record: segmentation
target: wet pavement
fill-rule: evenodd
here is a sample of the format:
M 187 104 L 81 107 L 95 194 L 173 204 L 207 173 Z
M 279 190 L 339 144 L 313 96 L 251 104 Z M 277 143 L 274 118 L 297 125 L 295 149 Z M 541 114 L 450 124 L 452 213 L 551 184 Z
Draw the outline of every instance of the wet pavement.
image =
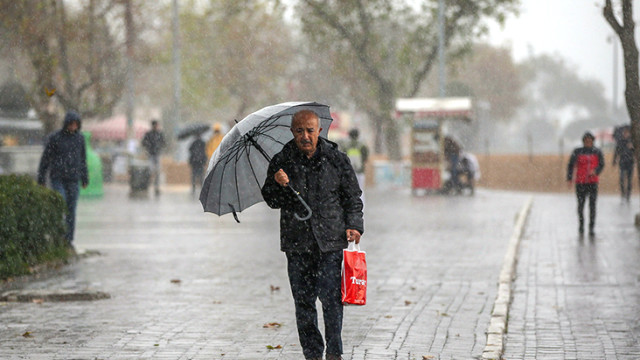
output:
M 636 198 L 630 204 L 622 203 L 617 196 L 601 196 L 598 202 L 598 217 L 596 221 L 596 237 L 578 236 L 577 217 L 574 213 L 575 197 L 568 195 L 536 195 L 524 236 L 521 241 L 516 278 L 513 287 L 513 296 L 509 317 L 504 359 L 640 359 L 640 234 L 633 225 L 633 218 L 639 210 Z
M 48 292 L 107 293 L 109 298 L 91 301 L 0 302 L 0 359 L 301 359 L 284 256 L 279 250 L 278 212 L 259 204 L 240 214 L 241 225 L 230 216 L 219 217 L 203 212 L 186 187 L 167 189 L 159 198 L 129 199 L 125 186 L 108 186 L 104 198 L 80 200 L 75 247 L 100 253 L 83 257 L 48 278 L 22 283 L 20 292 Z M 368 189 L 362 250 L 367 251 L 369 286 L 366 307 L 346 307 L 343 334 L 345 359 L 480 359 L 486 344 L 486 333 L 497 292 L 497 284 L 516 216 L 532 194 L 479 190 L 475 197 L 412 197 L 407 189 Z M 595 241 L 577 241 L 573 196 L 533 194 L 533 204 L 521 243 L 505 345 L 505 359 L 535 359 L 640 358 L 638 339 L 639 313 L 640 241 L 631 219 L 638 204 L 620 205 L 617 197 L 600 197 L 600 213 Z

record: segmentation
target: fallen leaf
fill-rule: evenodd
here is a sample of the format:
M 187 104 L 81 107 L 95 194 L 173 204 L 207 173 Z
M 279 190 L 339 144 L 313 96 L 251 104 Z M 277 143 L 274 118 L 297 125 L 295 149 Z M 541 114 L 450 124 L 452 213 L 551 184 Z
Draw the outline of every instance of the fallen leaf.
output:
M 434 356 L 429 355 L 426 355 L 422 356 L 422 359 L 425 360 L 433 359 L 436 357 Z
M 39 298 L 35 298 L 31 300 L 33 301 L 32 302 L 37 304 L 41 304 L 45 301 L 43 299 Z
M 275 346 L 269 345 L 265 346 L 267 347 L 267 349 L 271 350 L 278 349 L 282 349 L 282 346 L 280 345 Z
M 278 286 L 270 285 L 271 292 L 279 291 L 280 289 L 280 287 Z
M 405 301 L 405 305 L 409 305 L 412 304 L 412 301 L 406 300 Z
M 156 344 L 153 345 L 156 347 L 158 347 L 160 345 L 156 343 Z
M 448 317 L 450 315 L 447 313 L 441 313 L 440 315 L 444 317 Z
M 55 88 L 51 89 L 52 90 L 48 89 L 45 85 L 45 91 L 47 95 L 48 96 L 50 97 L 54 95 L 56 90 Z
M 181 280 L 179 279 L 171 279 L 170 282 L 176 284 L 182 283 L 181 282 Z
M 31 333 L 32 332 L 27 331 L 21 335 L 24 337 L 27 338 L 33 337 Z
M 388 319 L 392 318 L 392 315 L 386 315 L 385 318 L 389 318 Z
M 267 323 L 263 325 L 263 328 L 280 328 L 282 325 L 280 323 L 274 322 L 270 322 L 272 323 Z
M 415 286 L 411 286 L 410 288 L 413 292 L 414 291 L 417 289 Z

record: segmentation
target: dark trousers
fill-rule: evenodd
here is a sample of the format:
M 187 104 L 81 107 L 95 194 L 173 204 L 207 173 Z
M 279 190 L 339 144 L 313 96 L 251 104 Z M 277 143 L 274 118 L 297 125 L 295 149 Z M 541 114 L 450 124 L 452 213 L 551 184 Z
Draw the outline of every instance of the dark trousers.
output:
M 288 274 L 294 300 L 297 325 L 300 343 L 306 359 L 323 358 L 324 343 L 321 332 L 318 328 L 318 317 L 316 307 L 316 298 L 321 300 L 325 327 L 326 351 L 327 355 L 342 355 L 342 341 L 341 337 L 343 313 L 341 290 L 341 272 L 342 250 L 323 253 L 317 247 L 311 252 L 287 252 L 288 268 Z
M 578 203 L 578 208 L 579 228 L 581 232 L 584 228 L 584 208 L 586 197 L 590 198 L 589 199 L 589 228 L 591 232 L 594 229 L 596 216 L 596 204 L 598 192 L 598 183 L 592 184 L 576 184 L 576 192 Z
M 632 180 L 633 164 L 630 166 L 619 166 L 619 183 L 620 187 L 621 195 L 624 198 L 628 201 L 630 198 L 632 184 Z
M 65 201 L 67 209 L 67 213 L 65 217 L 66 227 L 67 232 L 65 238 L 71 246 L 74 237 L 76 210 L 79 194 L 79 185 L 78 181 L 71 181 L 55 180 L 51 179 L 51 186 L 56 192 L 60 193 Z
M 195 194 L 196 192 L 196 187 L 202 185 L 204 178 L 204 166 L 192 165 L 191 166 L 192 174 L 191 172 L 192 185 L 192 193 Z

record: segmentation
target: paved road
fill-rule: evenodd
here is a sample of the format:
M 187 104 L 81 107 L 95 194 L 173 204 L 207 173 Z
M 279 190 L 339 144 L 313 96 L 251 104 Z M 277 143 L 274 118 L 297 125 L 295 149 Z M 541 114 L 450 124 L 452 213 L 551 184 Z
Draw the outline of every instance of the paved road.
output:
M 640 234 L 633 225 L 633 217 L 639 210 L 635 198 L 631 205 L 622 203 L 616 196 L 600 197 L 599 202 L 596 237 L 578 237 L 574 197 L 569 195 L 536 195 L 526 231 L 521 241 L 519 259 L 510 312 L 504 359 L 640 359 Z
M 80 201 L 76 247 L 100 251 L 100 256 L 89 256 L 62 270 L 56 277 L 27 283 L 23 290 L 107 291 L 111 299 L 83 302 L 0 303 L 0 359 L 301 359 L 283 253 L 278 251 L 278 214 L 261 203 L 240 214 L 242 224 L 236 224 L 230 216 L 222 217 L 202 213 L 199 203 L 189 197 L 187 188 L 167 191 L 159 199 L 131 200 L 123 187 L 108 187 L 104 199 Z M 497 288 L 497 281 L 516 215 L 530 194 L 480 190 L 475 197 L 412 197 L 407 190 L 381 189 L 367 192 L 365 234 L 361 248 L 367 251 L 369 270 L 368 305 L 346 308 L 343 334 L 346 359 L 479 359 L 486 344 L 486 332 Z M 545 269 L 557 269 L 565 249 L 537 250 L 538 238 L 547 241 L 559 226 L 569 228 L 563 205 L 573 210 L 572 197 L 535 195 L 532 213 L 522 245 L 509 328 L 505 358 L 546 358 L 545 330 L 583 312 L 559 310 L 545 296 L 549 289 L 565 289 L 565 280 L 548 283 L 541 279 Z M 637 313 L 639 291 L 633 288 L 640 274 L 613 265 L 609 257 L 606 271 L 599 272 L 607 286 L 586 286 L 588 293 L 608 292 L 594 300 L 593 308 L 601 307 L 602 318 L 592 332 L 597 335 L 610 330 L 611 338 L 627 340 L 624 347 L 616 340 L 604 344 L 602 354 L 637 354 Z M 638 259 L 636 231 L 626 226 L 626 239 L 620 241 L 636 252 L 622 250 L 627 263 Z M 625 221 L 627 213 L 615 213 L 618 198 L 602 197 L 601 206 Z M 618 227 L 604 225 L 595 243 L 598 250 L 613 243 L 605 232 Z M 564 358 L 567 344 L 553 335 L 555 350 L 550 358 Z M 562 265 L 561 277 L 582 264 L 576 260 Z M 627 314 L 627 319 L 609 325 L 606 315 Z M 575 320 L 574 338 L 579 339 L 581 323 Z M 565 290 L 553 299 L 572 299 Z M 584 242 L 582 249 L 594 248 L 593 244 Z M 519 325 L 516 319 L 534 319 Z M 532 268 L 540 269 L 531 281 Z M 613 305 L 606 302 L 607 297 L 615 299 Z M 281 327 L 263 327 L 274 322 Z M 576 348 L 584 342 L 575 340 Z

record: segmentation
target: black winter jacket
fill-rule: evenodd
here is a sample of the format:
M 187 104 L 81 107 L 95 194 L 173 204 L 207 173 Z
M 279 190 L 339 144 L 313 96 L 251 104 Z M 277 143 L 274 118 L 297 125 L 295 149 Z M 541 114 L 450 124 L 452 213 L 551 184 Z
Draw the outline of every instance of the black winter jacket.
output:
M 51 180 L 66 181 L 75 181 L 80 182 L 84 185 L 88 184 L 88 171 L 86 161 L 86 154 L 85 141 L 80 131 L 80 126 L 77 132 L 71 133 L 66 130 L 68 125 L 73 121 L 77 121 L 81 125 L 80 118 L 77 114 L 70 112 L 65 117 L 63 128 L 55 132 L 48 137 L 43 154 L 40 161 L 37 180 L 39 184 L 45 184 L 47 171 Z
M 364 234 L 363 217 L 363 204 L 361 200 L 362 191 L 359 187 L 355 173 L 346 154 L 339 151 L 337 144 L 319 137 L 316 153 L 309 159 L 298 148 L 293 140 L 286 144 L 280 153 L 276 154 L 270 162 L 265 182 L 262 188 L 262 195 L 269 207 L 281 209 L 280 226 L 281 251 L 310 251 L 315 241 L 322 252 L 341 250 L 347 247 L 346 229 L 354 229 Z M 289 187 L 281 187 L 273 177 L 280 168 L 288 175 L 291 186 L 298 191 L 311 208 L 313 213 L 310 219 L 302 222 L 293 217 L 296 212 L 301 216 L 307 213 Z

